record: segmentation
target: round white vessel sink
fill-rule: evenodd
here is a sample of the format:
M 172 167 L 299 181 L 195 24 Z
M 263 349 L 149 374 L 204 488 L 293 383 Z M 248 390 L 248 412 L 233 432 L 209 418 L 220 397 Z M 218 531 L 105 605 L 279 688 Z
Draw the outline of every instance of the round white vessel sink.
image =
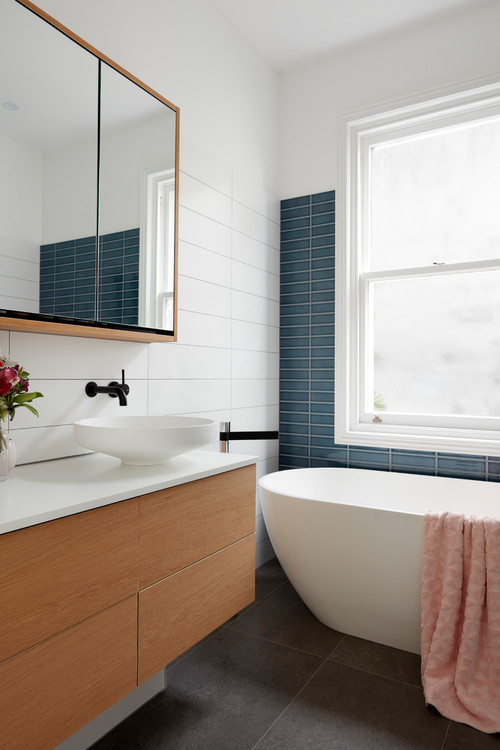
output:
M 171 416 L 117 416 L 113 417 L 94 418 L 79 420 L 73 424 L 74 439 L 79 445 L 90 450 L 120 458 L 123 464 L 138 465 L 157 465 L 166 463 L 173 457 L 201 447 L 217 439 L 217 429 L 215 420 L 193 417 Z

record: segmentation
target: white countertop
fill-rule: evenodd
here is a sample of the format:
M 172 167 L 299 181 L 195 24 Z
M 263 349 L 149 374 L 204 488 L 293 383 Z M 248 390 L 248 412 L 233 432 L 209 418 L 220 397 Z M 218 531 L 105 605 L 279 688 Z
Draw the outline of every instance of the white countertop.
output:
M 14 467 L 5 482 L 0 482 L 0 534 L 138 496 L 256 463 L 256 457 L 252 456 L 220 453 L 212 451 L 195 450 L 174 458 L 167 464 L 159 466 L 124 466 L 118 459 L 96 453 Z

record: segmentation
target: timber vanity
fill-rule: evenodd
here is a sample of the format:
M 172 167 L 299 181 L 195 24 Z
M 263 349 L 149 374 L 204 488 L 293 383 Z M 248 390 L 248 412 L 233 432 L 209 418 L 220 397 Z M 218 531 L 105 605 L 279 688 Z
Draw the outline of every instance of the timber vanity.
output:
M 0 587 L 2 602 L 0 625 L 0 747 L 4 750 L 50 750 L 150 678 L 179 655 L 254 600 L 255 520 L 255 458 L 195 450 L 158 467 L 124 467 L 111 457 L 95 454 L 18 467 L 0 489 Z

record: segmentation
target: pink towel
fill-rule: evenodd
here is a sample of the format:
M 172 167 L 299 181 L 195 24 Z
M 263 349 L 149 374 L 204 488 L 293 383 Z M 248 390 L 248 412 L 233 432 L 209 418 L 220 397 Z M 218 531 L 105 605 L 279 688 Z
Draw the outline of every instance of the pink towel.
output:
M 477 519 L 447 512 L 442 514 L 428 513 L 425 518 L 421 603 L 422 607 L 422 681 L 426 703 L 433 705 L 443 716 L 489 733 L 500 732 L 500 521 L 489 518 Z

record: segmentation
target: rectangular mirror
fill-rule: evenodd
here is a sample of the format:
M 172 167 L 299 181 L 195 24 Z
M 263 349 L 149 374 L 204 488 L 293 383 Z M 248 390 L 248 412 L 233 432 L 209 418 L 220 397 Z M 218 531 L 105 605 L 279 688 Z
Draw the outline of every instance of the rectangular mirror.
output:
M 50 17 L 27 0 L 1 0 L 0 23 L 5 35 L 0 52 L 0 328 L 141 341 L 176 340 L 176 308 L 178 185 L 178 109 Z
M 110 66 L 103 63 L 101 72 L 100 163 L 99 196 L 99 288 L 97 320 L 173 330 L 175 234 L 176 150 L 176 113 L 142 88 Z

